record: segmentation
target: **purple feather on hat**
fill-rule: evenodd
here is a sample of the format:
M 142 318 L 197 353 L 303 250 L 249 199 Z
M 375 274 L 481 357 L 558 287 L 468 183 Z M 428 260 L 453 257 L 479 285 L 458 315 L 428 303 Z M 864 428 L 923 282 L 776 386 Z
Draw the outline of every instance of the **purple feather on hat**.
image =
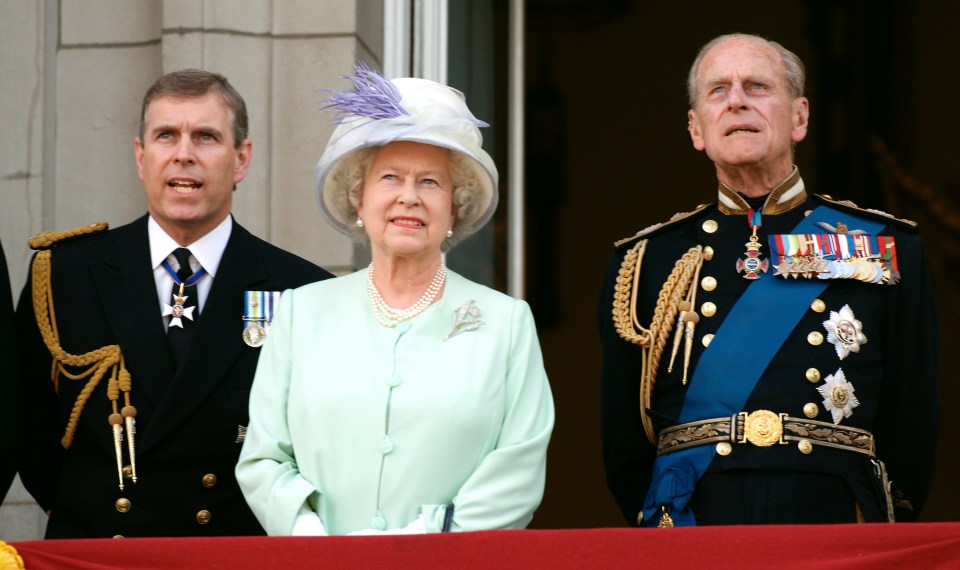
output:
M 332 95 L 326 102 L 324 109 L 334 108 L 338 113 L 332 124 L 341 124 L 362 118 L 377 119 L 387 119 L 410 115 L 400 104 L 401 96 L 395 85 L 390 81 L 361 61 L 355 64 L 355 75 L 340 77 L 353 81 L 354 89 L 341 91 L 325 90 Z

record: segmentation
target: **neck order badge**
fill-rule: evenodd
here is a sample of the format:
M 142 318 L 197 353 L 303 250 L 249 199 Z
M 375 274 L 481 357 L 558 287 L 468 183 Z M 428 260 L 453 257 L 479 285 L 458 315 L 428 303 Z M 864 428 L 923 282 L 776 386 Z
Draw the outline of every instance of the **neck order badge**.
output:
M 193 322 L 194 318 L 193 312 L 196 308 L 196 284 L 206 273 L 205 269 L 201 269 L 194 274 L 190 268 L 189 261 L 190 250 L 183 248 L 179 248 L 173 252 L 181 268 L 175 273 L 167 260 L 161 264 L 174 281 L 172 294 L 173 304 L 164 304 L 162 316 L 172 316 L 169 326 L 183 328 L 183 317 Z M 188 303 L 192 296 L 194 301 Z
M 760 277 L 761 272 L 767 272 L 769 265 L 769 261 L 763 258 L 760 250 L 762 246 L 758 239 L 757 232 L 762 224 L 761 212 L 750 209 L 747 215 L 748 224 L 752 232 L 749 240 L 745 245 L 747 249 L 743 257 L 737 260 L 736 267 L 737 271 L 744 273 L 743 277 L 750 280 L 754 280 Z
M 190 251 L 184 248 L 179 248 L 173 252 L 179 264 L 179 269 L 175 274 L 167 261 L 163 261 L 163 266 L 175 282 L 172 289 L 173 305 L 164 304 L 163 316 L 171 316 L 167 336 L 175 364 L 179 365 L 183 356 L 188 353 L 190 345 L 196 333 L 199 315 L 196 283 L 207 274 L 203 267 L 193 274 L 189 263 Z

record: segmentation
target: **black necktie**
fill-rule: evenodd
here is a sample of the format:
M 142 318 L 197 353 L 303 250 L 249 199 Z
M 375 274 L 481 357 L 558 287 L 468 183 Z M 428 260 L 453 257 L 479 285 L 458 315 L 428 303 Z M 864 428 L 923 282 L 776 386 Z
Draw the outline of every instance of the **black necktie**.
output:
M 168 329 L 168 340 L 175 364 L 179 364 L 188 352 L 192 340 L 195 336 L 198 324 L 199 312 L 196 283 L 189 283 L 194 274 L 189 265 L 190 250 L 183 248 L 177 248 L 173 253 L 179 264 L 177 275 L 179 282 L 184 284 L 181 296 L 181 285 L 175 281 L 171 292 L 174 310 Z M 181 325 L 176 327 L 177 321 Z

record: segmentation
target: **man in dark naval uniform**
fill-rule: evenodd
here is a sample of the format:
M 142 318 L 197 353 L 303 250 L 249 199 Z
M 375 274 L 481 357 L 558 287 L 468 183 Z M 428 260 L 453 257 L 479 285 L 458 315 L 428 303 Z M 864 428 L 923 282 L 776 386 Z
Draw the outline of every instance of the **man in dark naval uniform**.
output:
M 609 264 L 598 315 L 603 347 L 603 447 L 608 484 L 624 516 L 632 525 L 663 526 L 703 524 L 828 523 L 915 520 L 930 490 L 938 425 L 937 368 L 937 321 L 922 244 L 913 223 L 809 193 L 793 161 L 793 145 L 805 138 L 809 113 L 801 61 L 780 45 L 755 36 L 736 34 L 717 38 L 702 48 L 689 73 L 689 130 L 695 149 L 705 151 L 717 169 L 719 200 L 619 242 Z
M 21 433 L 28 447 L 20 472 L 26 488 L 49 515 L 47 538 L 129 536 L 248 535 L 264 533 L 239 490 L 233 473 L 248 423 L 248 396 L 260 350 L 262 331 L 268 329 L 272 308 L 283 290 L 330 277 L 327 272 L 252 235 L 232 218 L 232 194 L 249 169 L 252 145 L 248 137 L 245 102 L 223 76 L 200 70 L 183 70 L 162 76 L 145 94 L 135 152 L 139 175 L 146 191 L 148 215 L 109 232 L 103 224 L 36 236 L 30 245 L 38 250 L 16 312 L 23 347 L 26 423 Z

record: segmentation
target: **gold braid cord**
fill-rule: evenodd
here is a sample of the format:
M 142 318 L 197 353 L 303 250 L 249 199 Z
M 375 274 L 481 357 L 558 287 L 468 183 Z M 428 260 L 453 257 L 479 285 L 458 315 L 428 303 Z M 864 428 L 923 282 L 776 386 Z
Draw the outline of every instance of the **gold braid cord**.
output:
M 24 562 L 14 546 L 3 541 L 0 541 L 0 570 L 24 570 L 25 568 Z
M 43 232 L 39 233 L 33 238 L 28 241 L 28 245 L 35 250 L 41 250 L 48 249 L 57 243 L 63 241 L 76 237 L 88 235 L 104 231 L 108 228 L 107 222 L 98 222 L 89 225 L 61 231 L 53 232 Z
M 642 347 L 643 356 L 640 383 L 640 402 L 642 422 L 648 440 L 655 445 L 656 439 L 651 419 L 646 412 L 651 406 L 651 398 L 658 368 L 671 332 L 675 326 L 682 302 L 689 303 L 690 307 L 694 306 L 696 287 L 690 287 L 698 274 L 703 261 L 702 247 L 698 246 L 687 251 L 676 263 L 660 291 L 650 325 L 646 328 L 641 325 L 637 316 L 638 293 L 642 261 L 647 245 L 647 240 L 641 240 L 626 253 L 616 280 L 612 312 L 614 325 L 622 339 Z
M 133 481 L 136 482 L 134 443 L 134 419 L 137 411 L 130 404 L 131 379 L 118 344 L 108 345 L 80 355 L 69 354 L 61 345 L 56 320 L 51 282 L 51 249 L 45 249 L 66 238 L 92 233 L 106 229 L 106 224 L 102 223 L 62 232 L 43 233 L 28 242 L 33 249 L 41 249 L 35 257 L 32 268 L 32 298 L 37 325 L 44 342 L 52 357 L 51 378 L 58 395 L 60 375 L 75 381 L 87 379 L 73 407 L 60 445 L 69 450 L 73 442 L 78 422 L 87 401 L 102 379 L 109 373 L 107 394 L 112 403 L 113 412 L 108 419 L 113 429 L 119 486 L 123 490 L 123 479 L 122 426 L 126 423 L 129 454 Z M 122 392 L 125 406 L 119 410 L 119 399 Z M 72 373 L 68 367 L 84 368 L 81 372 Z

